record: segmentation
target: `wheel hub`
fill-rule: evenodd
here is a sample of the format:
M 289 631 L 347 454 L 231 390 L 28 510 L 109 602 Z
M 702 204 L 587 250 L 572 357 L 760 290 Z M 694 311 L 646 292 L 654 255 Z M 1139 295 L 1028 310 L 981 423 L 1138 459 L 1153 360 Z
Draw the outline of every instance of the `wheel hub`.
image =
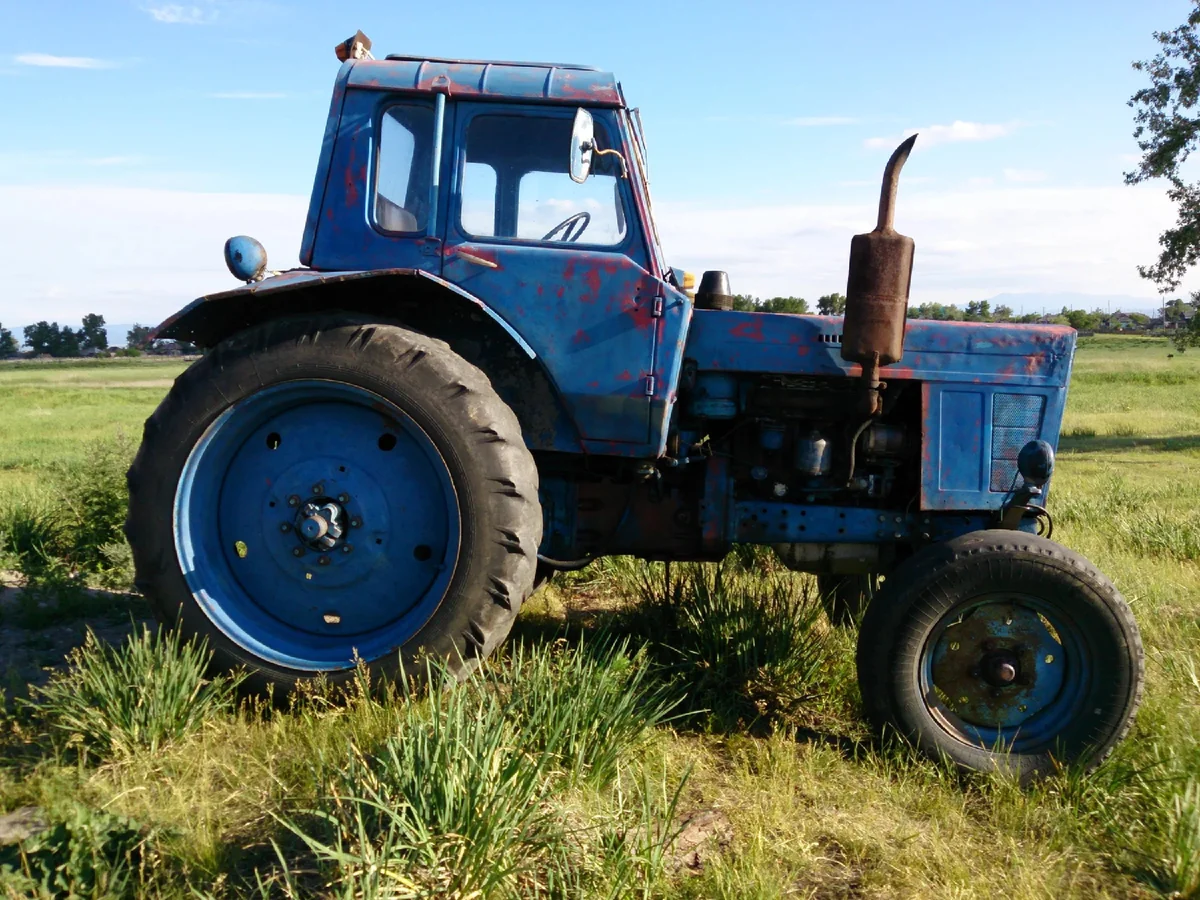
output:
M 982 604 L 948 625 L 934 643 L 929 672 L 931 686 L 945 708 L 962 722 L 980 728 L 1017 728 L 1054 701 L 1063 683 L 1066 662 L 1063 647 L 1043 617 L 1022 603 L 1001 601 Z
M 301 505 L 297 514 L 294 527 L 298 537 L 312 550 L 322 552 L 331 550 L 337 547 L 344 535 L 347 518 L 344 506 L 337 501 L 327 498 L 313 498 Z
M 1014 683 L 1018 679 L 1019 660 L 1016 654 L 1008 650 L 1000 650 L 986 654 L 981 661 L 980 670 L 983 678 L 990 684 L 998 688 L 1004 688 Z

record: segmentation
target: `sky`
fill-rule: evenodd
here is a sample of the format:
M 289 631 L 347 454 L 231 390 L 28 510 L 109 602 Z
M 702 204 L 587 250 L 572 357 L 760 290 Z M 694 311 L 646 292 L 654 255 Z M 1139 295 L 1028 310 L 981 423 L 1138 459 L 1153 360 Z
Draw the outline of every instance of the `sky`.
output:
M 264 241 L 274 268 L 294 267 L 337 62 L 333 46 L 360 28 L 373 39 L 375 53 L 583 63 L 614 71 L 645 122 L 656 215 L 669 262 L 689 270 L 725 269 L 736 293 L 815 297 L 844 289 L 850 236 L 873 228 L 882 166 L 905 134 L 921 134 L 902 177 L 896 228 L 917 241 L 911 302 L 963 303 L 1003 293 L 1058 292 L 1139 297 L 1152 306 L 1157 291 L 1135 271 L 1156 257 L 1157 235 L 1175 219 L 1162 183 L 1128 188 L 1121 177 L 1138 159 L 1128 98 L 1146 82 L 1130 63 L 1154 55 L 1152 32 L 1181 25 L 1192 5 L 1184 0 L 1010 0 L 1004 4 L 949 2 L 766 2 L 615 0 L 587 3 L 458 0 L 455 5 L 281 0 L 0 0 L 0 322 L 11 328 L 43 318 L 68 323 L 98 311 L 111 323 L 156 323 L 199 294 L 236 286 L 221 260 L 225 237 L 246 232 Z

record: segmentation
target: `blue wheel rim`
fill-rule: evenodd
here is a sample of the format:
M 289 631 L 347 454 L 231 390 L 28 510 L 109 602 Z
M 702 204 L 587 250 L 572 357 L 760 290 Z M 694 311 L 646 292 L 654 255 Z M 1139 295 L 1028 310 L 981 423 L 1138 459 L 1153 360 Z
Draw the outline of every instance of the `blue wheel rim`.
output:
M 202 611 L 232 642 L 269 664 L 304 671 L 337 671 L 394 654 L 426 624 L 447 590 L 459 552 L 460 510 L 448 468 L 429 435 L 401 409 L 371 391 L 337 381 L 289 381 L 257 392 L 230 406 L 210 425 L 191 452 L 177 485 L 173 522 L 177 555 L 186 582 Z
M 1034 596 L 1006 593 L 977 597 L 954 608 L 935 625 L 922 647 L 917 686 L 932 716 L 949 735 L 974 747 L 1013 752 L 1034 752 L 1053 746 L 1070 724 L 1081 716 L 1094 665 L 1089 648 L 1072 621 L 1054 605 Z

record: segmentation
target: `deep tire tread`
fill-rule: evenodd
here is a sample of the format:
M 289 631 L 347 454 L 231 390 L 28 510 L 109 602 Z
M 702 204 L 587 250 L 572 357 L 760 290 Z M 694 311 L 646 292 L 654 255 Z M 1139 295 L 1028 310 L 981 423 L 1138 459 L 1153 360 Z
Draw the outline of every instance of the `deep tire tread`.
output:
M 175 486 L 183 462 L 199 434 L 230 403 L 264 386 L 299 377 L 346 378 L 386 396 L 414 415 L 446 456 L 463 511 L 463 548 L 447 595 L 431 618 L 394 659 L 371 665 L 393 674 L 402 658 L 406 668 L 422 651 L 443 658 L 450 669 L 462 676 L 506 637 L 524 600 L 532 593 L 542 526 L 537 470 L 514 413 L 496 394 L 485 374 L 453 352 L 444 342 L 396 325 L 349 313 L 328 313 L 275 320 L 233 335 L 179 376 L 143 429 L 143 442 L 126 478 L 130 489 L 130 509 L 125 528 L 135 557 L 136 583 L 160 621 L 208 636 L 219 669 L 247 665 L 252 669 L 251 688 L 288 687 L 308 675 L 258 661 L 215 629 L 193 600 L 179 571 L 171 522 Z M 328 675 L 334 682 L 354 676 L 350 670 Z M 464 635 L 469 635 L 469 658 L 462 658 Z

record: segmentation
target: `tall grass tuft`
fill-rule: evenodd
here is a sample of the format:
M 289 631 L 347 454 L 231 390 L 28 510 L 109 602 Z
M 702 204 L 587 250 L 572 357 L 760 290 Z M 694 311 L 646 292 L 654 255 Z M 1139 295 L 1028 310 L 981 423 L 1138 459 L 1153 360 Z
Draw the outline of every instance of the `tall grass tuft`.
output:
M 661 578 L 647 577 L 643 583 L 643 605 L 631 618 L 632 624 L 654 643 L 656 658 L 685 693 L 684 710 L 709 713 L 711 725 L 722 730 L 743 724 L 772 727 L 787 722 L 802 703 L 814 696 L 819 677 L 831 656 L 821 605 L 809 581 L 780 571 L 763 575 L 732 571 L 725 565 L 688 565 Z
M 432 690 L 426 703 L 411 702 L 402 713 L 398 732 L 369 753 L 355 747 L 343 765 L 326 778 L 317 808 L 283 822 L 315 855 L 335 897 L 525 897 L 537 882 L 537 873 L 550 864 L 562 839 L 548 803 L 553 761 L 549 753 L 524 753 L 498 695 L 482 680 L 445 690 Z M 293 879 L 287 892 L 300 897 Z
M 219 676 L 210 680 L 204 675 L 212 656 L 205 643 L 183 642 L 177 632 L 153 633 L 144 626 L 141 632 L 130 635 L 119 649 L 100 641 L 89 628 L 84 644 L 69 655 L 67 670 L 54 674 L 46 686 L 33 688 L 35 710 L 53 731 L 104 757 L 124 757 L 143 749 L 151 752 L 200 730 L 207 718 L 231 710 L 242 675 Z
M 1111 546 L 1142 555 L 1200 561 L 1200 513 L 1194 509 L 1173 510 L 1164 502 L 1173 490 L 1169 485 L 1155 491 L 1135 489 L 1120 475 L 1113 475 L 1091 484 L 1084 490 L 1075 487 L 1055 495 L 1053 509 L 1056 521 L 1093 528 L 1105 535 Z
M 114 439 L 96 442 L 89 448 L 84 465 L 63 468 L 57 475 L 57 490 L 60 501 L 60 512 L 69 543 L 65 550 L 67 558 L 75 567 L 88 572 L 100 572 L 111 567 L 103 548 L 125 543 L 122 528 L 128 504 L 128 494 L 125 475 L 137 446 L 123 433 Z
M 1200 897 L 1200 782 L 1190 778 L 1184 789 L 1175 795 L 1169 814 L 1165 879 L 1172 896 L 1189 900 Z
M 501 678 L 509 684 L 509 696 L 505 711 L 527 753 L 549 755 L 571 785 L 586 779 L 596 786 L 608 785 L 617 773 L 621 761 L 681 702 L 677 691 L 652 679 L 646 650 L 630 653 L 628 639 L 617 641 L 604 637 L 569 648 L 565 640 L 539 645 L 515 644 Z

